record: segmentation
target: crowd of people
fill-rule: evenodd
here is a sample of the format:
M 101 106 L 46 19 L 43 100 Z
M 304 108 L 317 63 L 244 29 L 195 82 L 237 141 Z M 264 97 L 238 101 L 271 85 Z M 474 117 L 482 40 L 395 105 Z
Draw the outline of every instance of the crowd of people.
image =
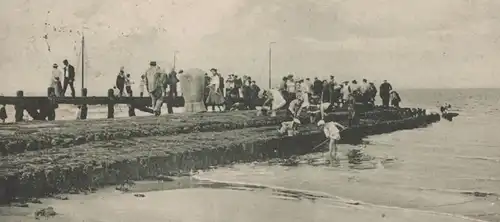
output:
M 388 107 L 390 102 L 393 106 L 398 107 L 401 100 L 399 95 L 386 80 L 377 88 L 373 82 L 363 79 L 359 84 L 357 80 L 338 82 L 333 75 L 326 80 L 306 78 L 298 78 L 291 74 L 282 78 L 279 88 L 262 90 L 251 77 L 245 75 L 241 77 L 235 74 L 229 74 L 226 79 L 214 67 L 205 75 L 205 86 L 204 101 L 207 108 L 211 107 L 213 111 L 246 110 L 255 110 L 257 106 L 264 106 L 273 111 L 285 107 L 292 109 L 297 109 L 301 106 L 323 103 L 329 108 L 345 107 L 349 110 L 354 108 L 355 103 L 361 103 L 374 106 L 377 93 L 382 101 L 382 105 Z M 143 97 L 147 92 L 152 99 L 153 108 L 158 116 L 164 96 L 180 97 L 177 88 L 179 82 L 178 75 L 183 75 L 183 69 L 177 72 L 173 69 L 168 72 L 158 66 L 155 61 L 151 61 L 145 73 L 140 76 L 139 89 L 139 96 Z M 67 89 L 71 89 L 71 96 L 75 97 L 74 81 L 75 77 L 75 68 L 64 59 L 62 72 L 57 64 L 53 65 L 51 85 L 55 90 L 56 96 L 65 96 Z M 130 74 L 125 72 L 125 67 L 121 67 L 116 77 L 116 81 L 113 87 L 116 96 L 133 96 L 133 81 Z
M 207 108 L 211 106 L 212 111 L 232 110 L 255 110 L 257 106 L 262 106 L 258 113 L 263 114 L 269 111 L 271 116 L 275 116 L 278 109 L 286 109 L 291 121 L 283 121 L 279 133 L 293 135 L 300 123 L 299 117 L 304 110 L 311 111 L 310 107 L 317 107 L 322 114 L 338 107 L 347 108 L 350 127 L 357 116 L 356 107 L 360 104 L 364 106 L 374 106 L 377 94 L 379 95 L 382 101 L 382 106 L 387 107 L 391 105 L 398 108 L 401 101 L 400 96 L 386 80 L 377 88 L 374 83 L 363 78 L 359 84 L 357 80 L 338 82 L 333 75 L 327 80 L 321 80 L 316 77 L 312 80 L 310 78 L 298 79 L 293 75 L 284 76 L 278 88 L 262 90 L 250 76 L 241 76 L 230 74 L 226 79 L 213 67 L 209 73 L 205 73 L 205 80 L 204 101 Z M 178 72 L 174 69 L 168 72 L 158 66 L 155 61 L 151 61 L 149 67 L 141 77 L 139 85 L 139 96 L 143 97 L 146 91 L 151 98 L 153 111 L 156 116 L 160 115 L 161 108 L 165 96 L 171 98 L 180 96 L 177 89 L 179 81 L 177 75 L 183 75 L 183 69 Z M 74 83 L 75 75 L 74 67 L 65 59 L 63 71 L 59 71 L 57 63 L 53 65 L 51 86 L 54 87 L 56 96 L 64 96 L 68 86 L 71 90 L 71 96 L 75 97 Z M 346 127 L 334 121 L 326 121 L 322 115 L 317 124 L 323 131 L 329 142 L 329 151 L 330 161 L 334 166 L 339 164 L 337 153 L 337 142 L 340 138 L 340 131 Z M 132 84 L 134 84 L 130 74 L 125 72 L 125 68 L 121 67 L 114 86 L 115 96 L 133 96 Z M 440 111 L 444 113 L 448 107 L 442 107 Z M 63 84 L 61 84 L 61 77 L 63 77 Z M 173 112 L 169 107 L 169 113 Z

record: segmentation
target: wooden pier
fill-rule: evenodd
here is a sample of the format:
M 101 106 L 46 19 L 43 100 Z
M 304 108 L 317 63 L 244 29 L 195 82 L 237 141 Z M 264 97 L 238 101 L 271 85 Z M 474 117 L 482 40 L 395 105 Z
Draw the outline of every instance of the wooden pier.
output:
M 13 105 L 15 109 L 15 121 L 19 122 L 23 121 L 23 116 L 25 109 L 34 120 L 47 120 L 51 121 L 56 119 L 56 111 L 59 104 L 69 104 L 78 106 L 80 110 L 79 119 L 87 119 L 88 105 L 108 105 L 108 113 L 107 118 L 114 118 L 114 108 L 116 104 L 127 104 L 129 107 L 129 116 L 135 116 L 135 111 L 136 109 L 144 112 L 153 113 L 151 106 L 152 101 L 150 97 L 126 97 L 128 96 L 119 97 L 115 96 L 112 88 L 108 90 L 107 96 L 97 96 L 87 97 L 87 88 L 82 88 L 81 97 L 57 97 L 54 92 L 54 88 L 50 87 L 47 90 L 47 96 L 24 96 L 24 91 L 20 90 L 16 92 L 16 96 L 0 96 L 0 105 Z M 164 102 L 167 106 L 170 114 L 173 107 L 184 107 L 184 97 L 176 97 L 174 98 L 167 96 L 164 98 Z

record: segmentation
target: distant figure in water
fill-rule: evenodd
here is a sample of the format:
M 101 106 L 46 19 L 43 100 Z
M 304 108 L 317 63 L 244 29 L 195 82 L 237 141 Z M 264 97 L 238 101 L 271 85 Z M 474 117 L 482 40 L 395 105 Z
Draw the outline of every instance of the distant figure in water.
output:
M 451 110 L 451 105 L 449 104 L 445 104 L 445 105 L 440 107 L 440 110 L 442 114 L 447 114 L 449 110 L 450 108 Z
M 452 121 L 454 117 L 458 116 L 459 114 L 455 112 L 450 112 L 451 106 L 452 105 L 446 104 L 445 105 L 440 107 L 440 110 L 442 114 L 442 117 L 449 121 Z
M 325 123 L 325 120 L 321 120 L 317 123 L 318 127 L 322 128 L 325 135 L 329 141 L 329 150 L 330 164 L 333 166 L 339 166 L 340 162 L 338 156 L 338 150 L 337 145 L 338 139 L 339 141 L 341 137 L 340 134 L 340 130 L 344 130 L 347 128 L 342 125 L 338 123 L 333 121 Z
M 5 123 L 5 121 L 7 118 L 7 116 L 5 104 L 2 104 L 1 108 L 0 106 L 0 120 L 3 122 L 1 123 Z

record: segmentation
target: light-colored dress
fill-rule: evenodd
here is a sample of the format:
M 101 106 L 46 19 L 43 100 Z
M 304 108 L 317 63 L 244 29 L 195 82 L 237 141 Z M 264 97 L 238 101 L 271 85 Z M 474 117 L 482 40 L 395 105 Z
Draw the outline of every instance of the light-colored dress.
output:
M 146 80 L 144 77 L 143 79 L 141 79 L 139 86 L 139 91 L 140 93 L 144 93 L 145 92 Z
M 62 75 L 62 71 L 56 68 L 55 67 L 52 71 L 52 75 L 51 79 L 50 86 L 54 88 L 55 92 L 55 95 L 58 97 L 60 97 L 62 93 L 61 94 L 62 88 L 61 82 L 60 80 L 63 74 Z
M 279 91 L 275 89 L 271 89 L 270 92 L 272 96 L 272 108 L 273 110 L 277 110 L 281 108 L 286 104 L 286 100 L 284 99 L 282 95 Z
M 295 93 L 296 91 L 296 85 L 294 81 L 292 80 L 288 80 L 286 83 L 287 91 L 290 93 Z
M 206 100 L 206 105 L 223 105 L 225 101 L 222 92 L 221 93 L 220 90 L 219 83 L 220 85 L 220 80 L 219 76 L 216 75 L 211 78 L 211 79 L 209 87 L 209 92 L 208 96 Z
M 340 132 L 338 128 L 337 127 L 337 123 L 333 122 L 326 122 L 323 130 L 326 137 L 330 139 L 339 140 L 340 138 Z
M 341 91 L 342 93 L 342 99 L 344 100 L 348 100 L 350 95 L 349 85 L 348 87 L 348 85 L 344 85 Z

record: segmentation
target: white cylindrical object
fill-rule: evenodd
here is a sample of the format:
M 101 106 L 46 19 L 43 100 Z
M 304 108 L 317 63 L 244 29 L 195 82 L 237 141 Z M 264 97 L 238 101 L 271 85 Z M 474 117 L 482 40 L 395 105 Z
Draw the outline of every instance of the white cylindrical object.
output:
M 181 91 L 185 101 L 185 112 L 205 112 L 206 108 L 204 104 L 205 77 L 205 73 L 203 70 L 194 68 L 196 69 L 191 69 L 187 70 L 181 75 L 179 77 Z

